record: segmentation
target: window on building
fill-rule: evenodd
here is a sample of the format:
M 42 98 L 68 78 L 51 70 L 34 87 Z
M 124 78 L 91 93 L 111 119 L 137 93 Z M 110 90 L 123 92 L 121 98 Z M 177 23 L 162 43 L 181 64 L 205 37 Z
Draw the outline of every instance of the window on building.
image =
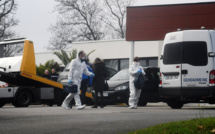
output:
M 149 66 L 158 67 L 158 58 L 156 57 L 150 57 L 148 58 L 140 58 L 140 65 L 144 67 L 145 67 Z
M 118 60 L 116 59 L 113 59 L 109 60 L 105 60 L 105 62 L 106 66 L 110 67 L 118 71 Z
M 125 59 L 109 59 L 105 60 L 106 66 L 110 67 L 118 71 L 122 70 L 123 69 L 129 68 L 129 59 L 127 58 Z M 148 58 L 140 58 L 140 65 L 144 67 L 151 66 L 157 67 L 158 65 L 158 58 L 156 57 L 150 57 Z
M 148 66 L 147 65 L 147 63 L 146 59 L 140 59 L 140 65 L 144 67 Z
M 148 60 L 149 62 L 148 66 L 158 67 L 158 59 L 156 58 L 154 59 L 150 59 Z
M 119 69 L 121 70 L 124 69 L 129 68 L 129 59 L 122 59 L 118 61 L 120 62 L 120 67 Z

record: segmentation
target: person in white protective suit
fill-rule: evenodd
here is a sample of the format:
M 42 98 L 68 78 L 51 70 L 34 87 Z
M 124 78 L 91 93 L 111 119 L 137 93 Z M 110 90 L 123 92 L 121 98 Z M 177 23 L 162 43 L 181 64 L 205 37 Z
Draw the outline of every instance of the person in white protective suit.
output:
M 138 57 L 135 57 L 133 63 L 130 65 L 129 70 L 130 77 L 129 84 L 130 90 L 129 105 L 129 109 L 137 109 L 137 107 L 139 99 L 141 93 L 141 89 L 136 89 L 134 85 L 134 81 L 136 76 L 137 76 L 138 73 L 143 73 L 141 74 L 145 75 L 145 73 L 142 66 L 140 66 L 139 59 Z
M 72 83 L 77 85 L 78 86 L 78 90 L 77 93 L 72 93 L 68 94 L 68 95 L 65 99 L 62 104 L 62 108 L 63 107 L 68 110 L 69 108 L 70 110 L 69 104 L 70 102 L 73 98 L 74 97 L 76 108 L 77 106 L 77 110 L 80 110 L 85 108 L 85 105 L 82 105 L 81 101 L 80 100 L 80 86 L 82 79 L 82 75 L 83 73 L 89 76 L 92 76 L 93 78 L 94 74 L 93 73 L 88 71 L 86 64 L 84 61 L 86 60 L 86 55 L 84 51 L 80 51 L 77 58 L 72 60 L 70 66 L 70 68 L 68 76 L 68 82 L 69 84 Z

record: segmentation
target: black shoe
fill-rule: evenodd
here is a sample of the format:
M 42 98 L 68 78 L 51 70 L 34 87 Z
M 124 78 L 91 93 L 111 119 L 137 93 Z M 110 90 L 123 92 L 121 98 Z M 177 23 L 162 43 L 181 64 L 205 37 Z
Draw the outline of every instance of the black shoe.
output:
M 104 108 L 103 104 L 102 106 L 101 104 L 100 108 Z
M 97 105 L 95 105 L 90 108 L 97 108 Z

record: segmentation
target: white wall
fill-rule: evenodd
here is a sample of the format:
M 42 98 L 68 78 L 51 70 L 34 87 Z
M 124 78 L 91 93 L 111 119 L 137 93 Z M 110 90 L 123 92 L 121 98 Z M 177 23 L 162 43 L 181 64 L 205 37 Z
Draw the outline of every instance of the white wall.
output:
M 44 52 L 40 53 L 35 53 L 35 55 L 36 65 L 39 66 L 40 64 L 44 65 L 48 60 L 52 60 L 52 59 L 60 64 L 62 64 L 61 60 L 55 55 L 54 56 L 53 52 Z
M 89 57 L 90 61 L 92 62 L 98 57 L 102 59 L 116 59 L 129 58 L 130 56 L 130 48 L 131 42 L 128 42 L 124 40 L 113 40 L 109 41 L 98 41 L 84 42 L 80 42 L 72 43 L 71 45 L 72 49 L 77 49 L 79 53 L 80 49 L 81 50 L 85 51 L 86 53 L 87 54 L 93 50 L 95 50 Z M 135 44 L 135 51 L 134 56 L 143 57 L 159 57 L 162 46 L 162 41 L 136 41 Z M 45 53 L 36 53 L 36 64 L 39 65 L 40 63 L 43 64 L 47 61 L 53 59 L 59 63 L 61 63 L 61 62 L 57 56 L 52 53 L 54 52 L 49 52 Z M 68 52 L 71 52 L 73 50 L 68 50 Z
M 159 52 L 159 47 L 160 41 L 136 41 L 135 44 L 135 52 L 134 56 L 143 57 L 158 57 L 159 55 L 158 50 Z
M 130 56 L 130 48 L 131 42 L 130 42 L 123 40 L 114 40 L 110 41 L 106 41 L 88 42 L 83 42 L 70 44 L 72 45 L 72 49 L 77 49 L 78 51 L 83 50 L 87 53 L 88 53 L 93 50 L 96 50 L 89 57 L 91 61 L 95 61 L 93 60 L 98 57 L 102 59 L 114 59 L 129 58 Z M 159 55 L 158 51 L 160 51 L 159 48 L 160 50 L 159 46 L 161 41 L 136 41 L 135 44 L 135 51 L 134 56 L 143 57 L 158 57 Z

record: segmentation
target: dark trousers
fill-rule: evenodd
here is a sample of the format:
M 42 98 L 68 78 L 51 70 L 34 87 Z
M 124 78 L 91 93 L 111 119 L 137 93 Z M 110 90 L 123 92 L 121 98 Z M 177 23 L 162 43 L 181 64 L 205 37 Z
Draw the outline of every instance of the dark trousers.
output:
M 94 99 L 95 103 L 95 106 L 99 105 L 98 104 L 98 93 L 100 93 L 100 106 L 104 106 L 103 92 L 103 89 L 96 90 L 95 88 L 95 101 Z
M 81 88 L 81 93 L 80 97 L 82 105 L 87 103 L 85 101 L 86 96 L 85 96 L 87 89 L 88 85 L 88 81 L 90 80 L 87 79 L 85 79 L 81 81 L 81 86 L 80 90 Z

